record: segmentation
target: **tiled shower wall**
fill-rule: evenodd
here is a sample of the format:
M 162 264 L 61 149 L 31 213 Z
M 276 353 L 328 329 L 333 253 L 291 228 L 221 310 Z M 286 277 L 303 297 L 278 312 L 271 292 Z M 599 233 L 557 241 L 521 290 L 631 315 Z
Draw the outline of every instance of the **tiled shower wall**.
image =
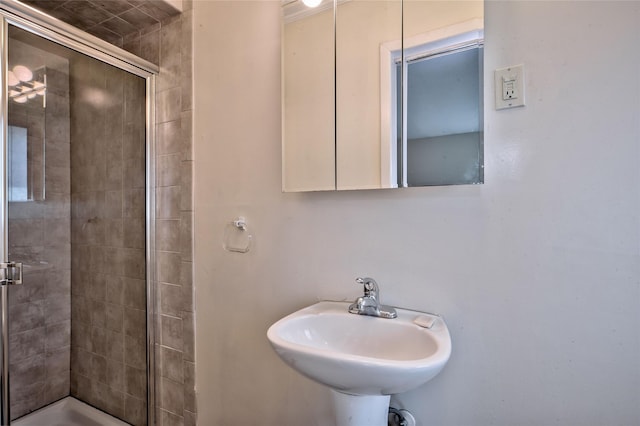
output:
M 90 58 L 78 55 L 70 61 L 71 165 L 72 295 L 71 395 L 135 425 L 146 425 L 146 363 L 145 162 L 145 81 L 140 78 Z
M 156 275 L 157 335 L 156 339 L 157 425 L 196 425 L 194 345 L 194 311 L 192 277 L 192 220 L 193 216 L 192 189 L 192 116 L 191 112 L 192 88 L 192 4 L 191 0 L 183 0 L 183 14 L 168 18 L 154 15 L 159 23 L 145 22 L 141 20 L 129 22 L 141 30 L 118 37 L 96 35 L 160 66 L 156 90 L 157 100 L 156 107 L 157 219 L 156 234 L 157 254 Z M 112 0 L 108 2 L 80 0 L 51 2 L 45 1 L 29 3 L 42 9 L 59 8 L 64 3 L 87 6 L 84 10 L 87 16 L 92 17 L 91 7 L 125 8 L 133 5 L 140 9 L 141 1 Z M 80 27 L 90 25 L 90 19 L 82 23 L 83 17 L 71 16 L 66 21 Z M 62 7 L 57 16 L 63 19 L 65 11 Z
M 158 24 L 163 20 L 178 13 L 170 4 L 163 1 L 153 0 L 21 0 L 25 3 L 42 10 L 59 19 L 119 47 L 122 47 L 123 37 L 136 31 L 140 28 L 145 28 Z
M 196 423 L 195 383 L 194 298 L 192 280 L 192 225 L 193 221 L 192 178 L 193 165 L 191 128 L 192 124 L 192 13 L 191 2 L 184 1 L 182 14 L 162 21 L 160 26 L 151 27 L 125 37 L 123 48 L 160 66 L 156 90 L 156 202 L 157 310 L 158 314 L 156 355 L 157 359 L 157 424 L 165 426 L 183 425 L 190 426 Z
M 9 258 L 24 262 L 24 285 L 9 287 L 11 402 L 11 415 L 14 419 L 68 395 L 69 391 L 70 331 L 70 243 L 69 116 L 68 64 L 33 48 L 12 40 L 11 45 L 14 51 L 11 57 L 22 56 L 11 64 L 28 63 L 28 54 L 35 58 L 36 63 L 47 66 L 47 109 L 43 108 L 40 96 L 24 104 L 9 103 L 9 125 L 28 129 L 28 168 L 33 199 L 26 201 L 9 201 Z
M 158 64 L 160 68 L 156 90 L 156 186 L 156 229 L 158 338 L 156 350 L 158 369 L 156 376 L 158 383 L 157 419 L 159 426 L 195 425 L 196 417 L 195 388 L 194 308 L 192 278 L 192 225 L 193 221 L 192 180 L 193 161 L 191 138 L 192 61 L 191 52 L 192 17 L 191 4 L 185 1 L 183 14 L 161 22 L 161 27 L 150 32 L 144 30 L 139 36 L 125 38 L 125 49 Z

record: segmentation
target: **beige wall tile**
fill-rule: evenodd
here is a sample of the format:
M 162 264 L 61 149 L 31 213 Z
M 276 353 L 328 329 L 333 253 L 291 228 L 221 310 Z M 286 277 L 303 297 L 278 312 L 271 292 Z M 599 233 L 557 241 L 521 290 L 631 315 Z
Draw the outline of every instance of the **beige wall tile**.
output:
M 146 366 L 146 340 L 142 341 L 129 336 L 125 336 L 125 364 L 139 369 L 144 369 Z
M 28 271 L 23 271 L 23 279 L 28 285 L 13 286 L 9 287 L 9 305 L 12 307 L 18 304 L 40 300 L 46 298 L 44 286 L 45 273 L 42 271 Z
M 183 330 L 182 319 L 165 315 L 161 315 L 161 344 L 168 347 L 179 351 L 183 351 Z
M 106 330 L 106 338 L 107 348 L 106 355 L 108 359 L 121 363 L 124 363 L 124 349 L 125 335 L 121 332 L 110 330 Z
M 193 181 L 193 161 L 182 161 L 181 166 L 181 179 L 180 183 L 181 189 L 181 198 L 180 207 L 181 211 L 193 211 L 192 179 Z
M 146 309 L 146 281 L 141 279 L 123 278 L 124 306 L 139 309 Z
M 181 185 L 181 163 L 182 155 L 178 153 L 173 154 L 161 155 L 157 157 L 157 186 L 159 187 L 176 186 Z
M 8 202 L 8 216 L 10 220 L 17 219 L 40 219 L 44 218 L 45 203 L 39 202 Z
M 193 52 L 192 31 L 192 10 L 183 12 L 182 17 L 181 50 L 180 48 L 181 58 L 181 76 L 182 106 L 182 111 L 188 111 L 192 109 L 192 87 L 193 83 L 192 74 Z
M 54 296 L 51 296 L 44 300 L 44 306 L 45 324 L 54 324 L 71 319 L 71 300 L 69 295 L 58 295 Z
M 110 388 L 123 392 L 125 391 L 125 368 L 124 363 L 108 359 L 107 362 L 107 383 Z
M 45 341 L 45 351 L 50 352 L 64 348 L 68 351 L 71 343 L 71 323 L 69 319 L 58 323 L 45 325 L 46 340 Z
M 182 141 L 181 139 L 183 134 L 181 127 L 182 120 L 179 119 L 156 124 L 157 153 L 159 155 L 163 155 L 182 152 Z
M 191 411 L 186 410 L 183 412 L 184 418 L 184 426 L 196 426 L 197 416 L 196 418 L 196 413 Z
M 181 114 L 181 122 L 182 140 L 182 144 L 183 160 L 190 161 L 194 159 L 193 156 L 192 130 L 193 122 L 192 124 L 193 115 L 191 111 L 183 111 Z
M 125 397 L 125 412 L 124 419 L 128 422 L 134 425 L 141 425 L 146 422 L 147 412 L 147 405 L 145 399 L 137 398 L 127 394 Z
M 182 319 L 183 317 L 182 324 L 183 346 L 184 360 L 188 361 L 195 362 L 195 315 L 191 312 L 182 312 Z
M 69 395 L 70 389 L 70 376 L 67 362 L 67 367 L 64 372 L 53 375 L 47 376 L 44 388 L 44 401 L 56 401 Z
M 9 246 L 40 246 L 44 245 L 44 224 L 42 219 L 14 219 L 9 222 L 8 230 L 9 232 Z
M 140 38 L 140 57 L 149 61 L 155 64 L 159 64 L 159 52 L 160 34 L 159 30 L 156 30 L 143 35 Z
M 92 325 L 91 330 L 91 344 L 90 348 L 92 352 L 92 355 L 106 356 L 108 352 L 107 340 L 107 336 L 106 329 L 102 326 Z
M 146 372 L 144 369 L 140 369 L 127 365 L 125 368 L 125 378 L 126 394 L 142 399 L 146 397 Z
M 163 314 L 177 317 L 180 316 L 184 306 L 182 297 L 183 291 L 182 287 L 178 285 L 159 283 L 160 299 L 160 313 Z
M 173 88 L 179 87 L 181 74 L 181 19 L 170 22 L 167 26 L 163 24 L 160 33 L 160 71 L 157 81 L 157 91 L 162 91 Z
M 172 186 L 170 187 L 162 187 L 156 188 L 156 201 L 157 205 L 156 210 L 156 215 L 157 219 L 180 219 L 180 211 L 181 189 L 179 186 Z
M 125 299 L 124 286 L 124 282 L 127 278 L 119 277 L 108 277 L 106 280 L 106 301 L 109 303 L 113 303 L 123 305 Z
M 159 413 L 159 420 L 160 426 L 184 426 L 184 417 L 180 416 L 160 408 Z
M 157 266 L 157 281 L 172 284 L 180 284 L 181 256 L 178 252 L 156 252 Z
M 184 409 L 191 412 L 196 412 L 195 382 L 195 363 L 191 362 L 183 361 L 184 381 Z
M 124 308 L 124 331 L 126 336 L 129 336 L 139 340 L 146 340 L 146 312 L 142 310 L 130 308 Z
M 105 306 L 105 329 L 121 333 L 123 331 L 124 323 L 124 307 L 120 304 L 106 303 Z
M 123 245 L 125 248 L 144 249 L 146 244 L 146 224 L 144 218 L 127 218 L 123 220 Z
M 192 237 L 193 233 L 193 212 L 188 211 L 181 213 L 180 230 L 180 239 L 181 243 L 180 247 L 181 257 L 182 261 L 192 261 L 193 241 Z
M 161 380 L 162 393 L 161 394 L 160 406 L 165 410 L 178 415 L 181 416 L 184 409 L 184 387 L 182 383 L 178 383 L 163 377 Z
M 161 376 L 177 383 L 184 383 L 184 374 L 183 367 L 182 352 L 166 347 L 161 347 L 160 357 L 161 361 Z
M 9 308 L 9 315 L 11 319 L 9 326 L 10 333 L 18 333 L 34 329 L 40 327 L 44 327 L 45 323 L 44 306 L 44 300 L 38 300 L 38 301 L 23 303 L 14 305 Z
M 181 87 L 172 87 L 157 93 L 156 100 L 156 117 L 157 123 L 162 123 L 177 120 L 180 118 L 181 108 Z
M 162 251 L 176 251 L 180 250 L 181 226 L 181 220 L 166 220 L 162 219 L 156 221 L 156 249 Z

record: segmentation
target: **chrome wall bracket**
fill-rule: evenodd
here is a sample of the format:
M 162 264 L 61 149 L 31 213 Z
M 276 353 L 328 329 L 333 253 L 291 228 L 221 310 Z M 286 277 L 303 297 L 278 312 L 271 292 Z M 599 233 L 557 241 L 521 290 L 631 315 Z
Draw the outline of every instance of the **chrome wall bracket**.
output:
M 22 270 L 23 266 L 22 263 L 14 262 L 7 262 L 5 263 L 0 263 L 0 285 L 18 285 L 22 284 Z

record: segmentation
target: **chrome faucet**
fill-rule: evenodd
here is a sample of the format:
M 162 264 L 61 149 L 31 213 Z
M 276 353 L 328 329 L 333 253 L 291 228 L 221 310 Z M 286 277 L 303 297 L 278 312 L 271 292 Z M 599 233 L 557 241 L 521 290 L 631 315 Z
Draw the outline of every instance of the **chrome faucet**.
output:
M 364 295 L 357 298 L 355 302 L 349 306 L 349 312 L 355 314 L 365 315 L 391 319 L 397 317 L 396 310 L 392 307 L 379 304 L 379 286 L 373 278 L 356 278 L 356 282 L 363 285 L 364 291 Z

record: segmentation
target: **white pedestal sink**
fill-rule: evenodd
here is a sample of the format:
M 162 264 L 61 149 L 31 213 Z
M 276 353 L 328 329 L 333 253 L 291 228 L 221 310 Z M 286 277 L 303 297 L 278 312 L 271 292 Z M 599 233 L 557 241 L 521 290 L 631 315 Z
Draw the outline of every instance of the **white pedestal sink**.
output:
M 300 310 L 278 321 L 269 328 L 267 335 L 275 351 L 288 365 L 307 377 L 332 389 L 337 426 L 386 426 L 390 395 L 404 392 L 420 386 L 437 375 L 448 361 L 451 351 L 451 340 L 445 321 L 439 316 L 397 308 L 398 318 L 389 319 L 350 314 L 347 302 L 321 302 Z

